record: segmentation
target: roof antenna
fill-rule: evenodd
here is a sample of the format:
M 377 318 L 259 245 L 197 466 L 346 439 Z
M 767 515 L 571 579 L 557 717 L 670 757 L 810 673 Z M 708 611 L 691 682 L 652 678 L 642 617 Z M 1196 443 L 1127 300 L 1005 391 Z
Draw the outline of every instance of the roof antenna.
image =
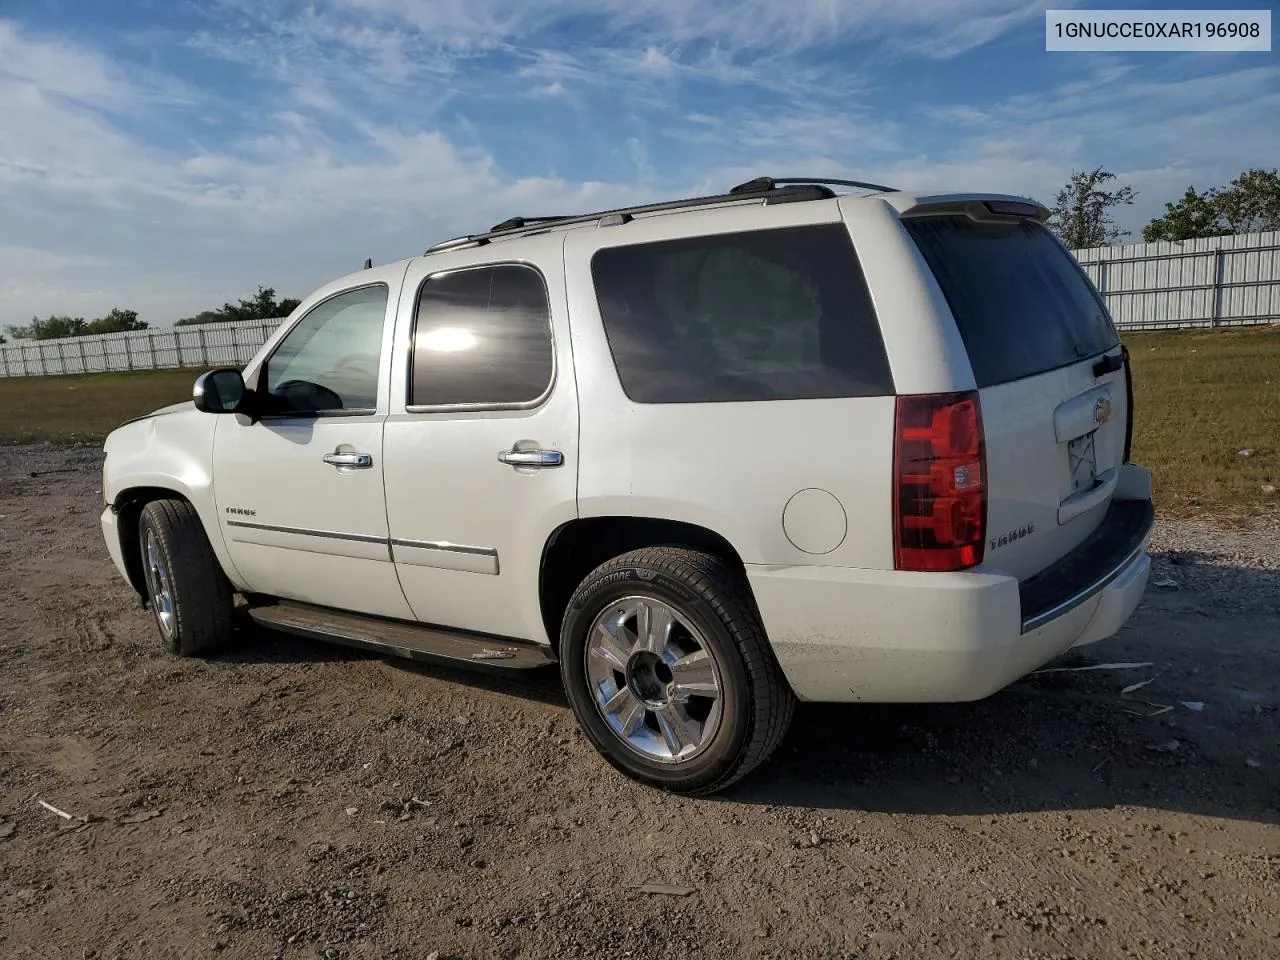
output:
M 366 258 L 363 269 L 371 269 L 373 264 L 371 258 Z

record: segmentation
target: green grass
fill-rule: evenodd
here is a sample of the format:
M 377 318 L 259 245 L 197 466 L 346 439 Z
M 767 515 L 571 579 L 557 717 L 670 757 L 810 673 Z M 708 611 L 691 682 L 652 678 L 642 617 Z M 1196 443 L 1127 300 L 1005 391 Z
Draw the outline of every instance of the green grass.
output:
M 1250 330 L 1134 333 L 1125 335 L 1134 362 L 1136 419 L 1133 456 L 1153 471 L 1157 505 L 1163 515 L 1238 519 L 1261 514 L 1280 516 L 1280 494 L 1263 492 L 1266 485 L 1280 487 L 1280 327 Z M 120 422 L 189 397 L 196 369 L 61 377 L 0 378 L 0 442 L 53 441 L 99 441 Z
M 1134 460 L 1152 469 L 1158 511 L 1165 516 L 1211 516 L 1228 520 L 1260 515 L 1280 516 L 1280 493 L 1264 493 L 1264 486 L 1280 487 L 1280 327 L 1248 330 L 1178 331 L 1127 334 L 1124 338 L 1132 354 L 1135 384 Z
M 201 371 L 192 369 L 40 377 L 0 378 L 0 442 L 52 441 L 57 442 L 99 441 L 122 422 L 164 406 L 190 398 L 194 381 Z

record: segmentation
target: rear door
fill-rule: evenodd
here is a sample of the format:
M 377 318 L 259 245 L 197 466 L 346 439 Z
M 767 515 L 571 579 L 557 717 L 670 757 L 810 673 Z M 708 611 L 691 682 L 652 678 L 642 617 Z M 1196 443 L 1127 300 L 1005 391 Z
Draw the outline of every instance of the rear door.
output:
M 988 465 L 988 507 L 984 566 L 1024 578 L 1041 570 L 1071 550 L 1095 530 L 1106 514 L 1124 457 L 1128 411 L 1120 342 L 1100 295 L 1072 257 L 1044 226 L 1033 221 L 981 222 L 960 215 L 920 215 L 902 221 L 930 267 L 950 307 L 969 357 L 980 396 Z
M 415 618 L 427 623 L 536 642 L 547 640 L 539 602 L 539 573 L 543 549 L 553 530 L 576 516 L 578 411 L 562 270 L 563 234 L 521 239 L 518 259 L 501 257 L 498 244 L 415 260 L 406 276 L 399 321 L 391 409 L 385 436 L 387 514 L 396 570 Z

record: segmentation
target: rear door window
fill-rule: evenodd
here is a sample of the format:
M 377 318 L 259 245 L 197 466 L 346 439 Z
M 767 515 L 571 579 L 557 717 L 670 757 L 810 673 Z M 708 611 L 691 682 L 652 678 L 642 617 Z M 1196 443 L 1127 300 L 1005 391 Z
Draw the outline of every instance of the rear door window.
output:
M 1093 357 L 1118 345 L 1118 336 L 1097 291 L 1075 261 L 1042 225 L 1023 221 L 1007 224 L 980 223 L 961 216 L 905 218 L 904 225 L 926 260 L 948 302 L 968 353 L 979 388 L 1029 377 Z
M 430 276 L 422 285 L 418 300 L 412 348 L 408 404 L 413 407 L 470 406 L 531 406 L 547 393 L 554 375 L 554 354 L 548 294 L 541 274 L 531 267 L 518 264 L 499 264 L 464 269 Z
M 844 225 L 829 224 L 734 233 L 605 248 L 594 254 L 591 267 L 604 327 L 623 389 L 631 400 L 644 403 L 722 402 L 890 395 L 893 387 L 884 345 L 852 241 Z

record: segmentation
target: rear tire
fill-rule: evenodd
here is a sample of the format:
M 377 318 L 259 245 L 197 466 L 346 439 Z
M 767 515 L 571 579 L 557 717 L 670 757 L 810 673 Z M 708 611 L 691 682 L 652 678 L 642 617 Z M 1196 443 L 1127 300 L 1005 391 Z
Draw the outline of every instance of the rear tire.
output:
M 232 635 L 233 591 L 213 552 L 198 515 L 190 503 L 175 498 L 149 502 L 141 512 L 138 530 L 141 560 L 149 603 L 166 649 L 179 656 L 192 656 L 212 651 L 226 644 Z
M 781 742 L 793 714 L 795 699 L 772 653 L 748 587 L 741 575 L 718 557 L 687 548 L 651 547 L 624 554 L 603 564 L 586 577 L 571 597 L 562 627 L 559 654 L 566 693 L 582 728 L 597 750 L 617 769 L 640 782 L 678 794 L 706 794 L 724 789 L 763 763 Z

